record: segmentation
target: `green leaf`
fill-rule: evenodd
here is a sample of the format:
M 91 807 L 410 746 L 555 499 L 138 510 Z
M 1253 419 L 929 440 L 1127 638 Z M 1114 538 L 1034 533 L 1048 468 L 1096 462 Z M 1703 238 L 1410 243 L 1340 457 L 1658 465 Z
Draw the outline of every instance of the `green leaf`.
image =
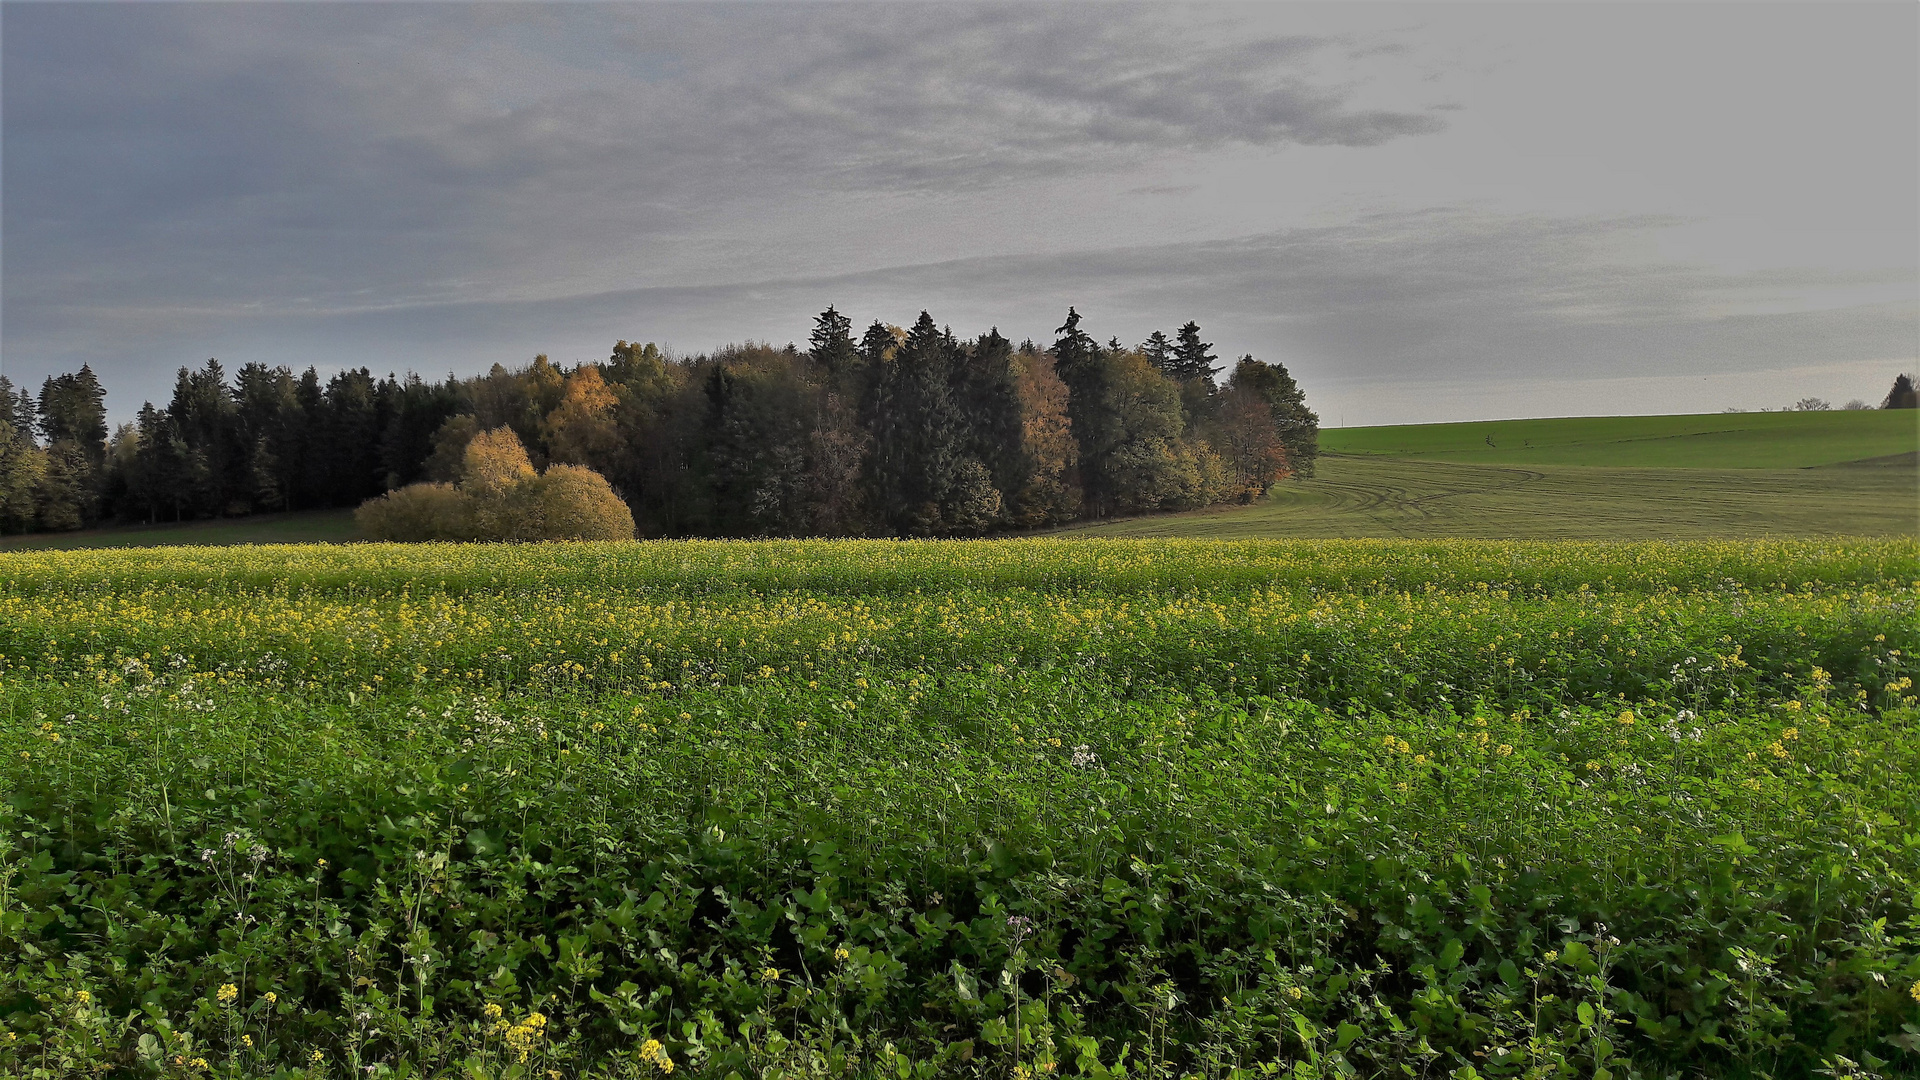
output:
M 1465 948 L 1464 943 L 1458 938 L 1454 938 L 1447 941 L 1443 947 L 1437 963 L 1442 971 L 1449 971 L 1456 967 L 1464 956 Z

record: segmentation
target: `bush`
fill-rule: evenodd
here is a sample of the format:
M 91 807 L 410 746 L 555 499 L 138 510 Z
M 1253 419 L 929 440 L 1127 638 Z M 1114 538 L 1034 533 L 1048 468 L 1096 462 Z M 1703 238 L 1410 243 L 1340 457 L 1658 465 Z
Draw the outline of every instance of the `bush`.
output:
M 634 537 L 635 524 L 629 509 L 600 474 L 585 467 L 563 464 L 550 466 L 542 475 L 521 481 L 507 494 L 502 538 L 526 540 L 626 540 Z
M 474 434 L 465 449 L 460 484 L 420 483 L 365 502 L 356 512 L 356 522 L 369 538 L 396 541 L 465 540 L 630 540 L 636 532 L 631 512 L 598 472 L 575 465 L 553 465 L 543 474 L 535 473 L 519 440 L 508 427 Z
M 365 502 L 355 511 L 355 520 L 362 532 L 371 539 L 394 541 L 470 540 L 476 538 L 472 499 L 448 483 L 417 483 Z

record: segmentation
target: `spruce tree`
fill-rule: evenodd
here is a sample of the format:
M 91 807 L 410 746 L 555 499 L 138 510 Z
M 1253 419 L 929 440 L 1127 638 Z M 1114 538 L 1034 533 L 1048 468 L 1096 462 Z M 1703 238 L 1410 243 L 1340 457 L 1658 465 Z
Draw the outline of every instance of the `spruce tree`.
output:
M 1213 345 L 1200 340 L 1200 331 L 1196 322 L 1189 321 L 1178 331 L 1178 341 L 1169 367 L 1163 369 L 1172 378 L 1181 383 L 1201 379 L 1210 392 L 1214 385 L 1214 363 L 1218 358 L 1210 352 Z
M 1079 327 L 1081 318 L 1071 305 L 1064 325 L 1056 330 L 1057 339 L 1050 351 L 1056 373 L 1068 390 L 1067 410 L 1071 432 L 1076 443 L 1079 480 L 1088 508 L 1098 516 L 1103 514 L 1110 495 L 1103 482 L 1102 461 L 1119 439 L 1114 418 L 1106 407 L 1103 353 L 1094 339 Z
M 815 364 L 823 368 L 831 381 L 836 381 L 851 373 L 858 362 L 858 354 L 851 336 L 851 321 L 831 306 L 818 316 L 810 338 L 810 354 Z
M 1139 352 L 1146 357 L 1153 366 L 1163 374 L 1171 376 L 1171 368 L 1175 355 L 1174 343 L 1160 330 L 1155 330 L 1139 348 Z
M 1013 359 L 1013 345 L 994 328 L 960 352 L 953 374 L 953 393 L 963 431 L 962 452 L 981 463 L 986 469 L 995 489 L 1007 495 L 1024 486 L 1028 469 L 1023 446 L 1022 406 Z

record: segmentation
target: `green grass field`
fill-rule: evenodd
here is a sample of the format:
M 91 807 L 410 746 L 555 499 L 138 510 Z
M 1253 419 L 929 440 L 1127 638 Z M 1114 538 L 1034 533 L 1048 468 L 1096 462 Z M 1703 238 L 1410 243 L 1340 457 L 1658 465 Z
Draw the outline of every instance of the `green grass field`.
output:
M 354 541 L 361 538 L 351 510 L 325 510 L 184 523 L 117 527 L 66 532 L 0 536 L 0 552 L 11 550 L 59 550 L 120 547 L 219 546 L 250 544 L 329 543 Z
M 1917 535 L 1920 523 L 1920 412 L 1894 411 L 1575 418 L 1323 430 L 1323 457 L 1312 480 L 1282 483 L 1256 505 L 1100 523 L 1062 531 L 1069 536 L 1257 538 L 1266 537 L 1554 538 L 1629 539 Z
M 1483 464 L 1592 466 L 1612 468 L 1797 469 L 1906 454 L 1920 450 L 1920 409 L 1822 412 L 1580 417 L 1333 429 L 1321 431 L 1322 450 L 1343 455 L 1409 458 Z
M 1065 536 L 1255 538 L 1328 537 L 1647 539 L 1857 535 L 1914 535 L 1920 532 L 1919 473 L 1910 462 L 1795 470 L 1619 469 L 1572 466 L 1499 466 L 1367 457 L 1323 456 L 1313 480 L 1282 483 L 1255 505 L 1107 522 L 1063 531 Z
M 1684 1080 L 1910 1075 L 1920 1047 L 1920 545 L 1911 540 L 1612 544 L 1455 541 L 1032 541 L 271 546 L 0 553 L 0 958 L 0 1076 L 193 1080 L 830 1080 L 1290 1080 L 1380 1077 Z

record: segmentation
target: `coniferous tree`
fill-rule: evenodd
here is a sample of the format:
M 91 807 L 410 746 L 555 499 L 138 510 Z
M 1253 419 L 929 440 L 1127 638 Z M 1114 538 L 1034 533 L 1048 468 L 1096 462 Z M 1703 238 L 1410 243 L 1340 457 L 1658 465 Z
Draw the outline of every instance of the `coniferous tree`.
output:
M 808 529 L 806 461 L 812 415 L 811 389 L 805 382 L 796 355 L 759 346 L 740 349 L 713 366 L 705 381 L 709 415 L 704 459 L 711 479 L 714 524 L 719 532 L 736 535 L 803 535 Z
M 1025 450 L 1018 376 L 1014 363 L 1012 343 L 994 328 L 958 353 L 952 376 L 953 397 L 963 433 L 962 452 L 985 467 L 992 486 L 1005 497 L 1026 484 L 1029 466 Z
M 1882 409 L 1907 409 L 1920 408 L 1920 395 L 1916 391 L 1914 379 L 1908 374 L 1902 373 L 1897 375 L 1892 388 L 1882 404 Z
M 51 377 L 44 382 L 38 404 L 38 427 L 49 445 L 62 442 L 72 443 L 83 455 L 90 473 L 99 471 L 104 466 L 108 431 L 104 401 L 106 392 L 88 366 L 83 364 L 79 372 Z
M 1218 358 L 1210 352 L 1213 345 L 1200 340 L 1200 331 L 1197 323 L 1190 321 L 1178 330 L 1178 341 L 1169 365 L 1165 370 L 1170 378 L 1182 383 L 1199 379 L 1211 391 L 1214 385 L 1214 363 Z
M 33 427 L 37 413 L 31 399 L 24 390 L 16 392 L 6 376 L 0 376 L 0 532 L 29 532 L 37 523 L 35 495 L 45 468 L 45 457 L 34 438 Z
M 350 507 L 387 490 L 386 473 L 379 448 L 384 427 L 379 388 L 366 368 L 337 373 L 326 383 L 318 426 L 324 445 L 334 448 L 327 458 L 325 505 Z
M 247 493 L 257 508 L 270 511 L 304 507 L 298 489 L 301 458 L 308 448 L 304 439 L 306 424 L 294 376 L 288 368 L 249 363 L 237 370 L 232 394 L 235 406 L 236 443 L 247 464 L 249 483 Z
M 444 422 L 459 411 L 461 400 L 458 384 L 451 376 L 445 383 L 430 383 L 410 372 L 401 380 L 386 379 L 383 388 L 386 402 L 384 430 L 381 443 L 381 456 L 386 486 L 391 489 L 418 481 L 424 476 L 426 459 L 433 453 L 435 436 Z
M 809 354 L 815 364 L 825 372 L 830 385 L 841 386 L 854 377 L 860 358 L 860 354 L 851 337 L 851 321 L 831 306 L 818 316 L 811 334 Z
M 1056 330 L 1057 339 L 1050 351 L 1054 371 L 1068 390 L 1067 410 L 1072 434 L 1077 447 L 1078 486 L 1094 516 L 1104 516 L 1112 500 L 1101 468 L 1106 455 L 1118 441 L 1114 418 L 1105 408 L 1105 355 L 1091 336 L 1079 328 L 1081 318 L 1071 305 L 1064 325 Z
M 248 513 L 253 507 L 255 488 L 243 442 L 237 405 L 227 384 L 223 367 L 213 358 L 197 371 L 179 368 L 168 412 L 174 431 L 188 448 L 195 500 L 189 508 L 190 516 L 213 516 Z
M 1172 369 L 1176 354 L 1174 343 L 1161 330 L 1155 330 L 1137 350 L 1162 374 L 1172 378 Z
M 890 502 L 893 512 L 890 524 L 905 535 L 937 535 L 943 531 L 943 511 L 978 493 L 971 490 L 961 491 L 962 422 L 953 397 L 952 374 L 960 351 L 950 332 L 942 332 L 924 310 L 900 346 L 894 366 L 896 403 L 904 445 L 900 483 Z

